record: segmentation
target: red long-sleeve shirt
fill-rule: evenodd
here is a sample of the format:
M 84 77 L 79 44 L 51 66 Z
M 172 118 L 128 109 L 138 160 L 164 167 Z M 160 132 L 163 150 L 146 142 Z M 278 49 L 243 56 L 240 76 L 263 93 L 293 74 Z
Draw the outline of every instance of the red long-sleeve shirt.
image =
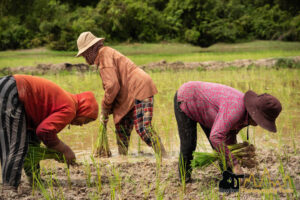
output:
M 91 100 L 88 105 L 84 105 L 84 103 L 79 103 L 86 100 L 86 95 L 74 95 L 64 90 L 54 83 L 46 79 L 28 75 L 14 75 L 17 86 L 19 98 L 24 105 L 26 113 L 28 128 L 34 129 L 39 139 L 43 141 L 44 144 L 50 147 L 58 144 L 59 140 L 57 134 L 77 116 L 86 116 L 96 120 L 98 113 L 98 105 L 92 93 L 91 92 L 87 93 Z M 77 111 L 82 111 L 81 113 Z

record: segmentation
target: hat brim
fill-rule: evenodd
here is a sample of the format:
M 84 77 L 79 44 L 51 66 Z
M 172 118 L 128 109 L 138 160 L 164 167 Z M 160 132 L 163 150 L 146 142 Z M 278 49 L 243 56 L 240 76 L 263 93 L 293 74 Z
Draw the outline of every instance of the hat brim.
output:
M 94 39 L 84 48 L 79 51 L 75 57 L 77 57 L 81 56 L 82 52 L 83 53 L 88 49 L 99 41 L 102 41 L 106 38 L 96 38 Z
M 244 98 L 244 102 L 246 109 L 250 115 L 253 120 L 260 126 L 265 129 L 272 132 L 277 132 L 275 121 L 271 121 L 265 118 L 262 112 L 258 109 L 257 104 L 258 106 L 258 95 L 254 92 L 250 90 L 246 92 Z

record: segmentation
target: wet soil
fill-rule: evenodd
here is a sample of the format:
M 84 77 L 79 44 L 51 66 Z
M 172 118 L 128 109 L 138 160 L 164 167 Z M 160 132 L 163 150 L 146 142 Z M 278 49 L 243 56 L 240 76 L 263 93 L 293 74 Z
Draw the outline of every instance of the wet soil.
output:
M 250 171 L 244 168 L 244 172 L 254 176 L 257 184 L 252 180 L 245 181 L 240 187 L 240 193 L 221 193 L 218 186 L 222 176 L 218 169 L 212 165 L 204 169 L 194 169 L 192 176 L 192 182 L 185 185 L 185 187 L 179 182 L 177 167 L 177 157 L 165 159 L 158 165 L 153 154 L 121 156 L 116 156 L 112 158 L 104 158 L 86 161 L 80 161 L 79 165 L 70 167 L 69 174 L 65 165 L 54 161 L 42 163 L 42 178 L 45 182 L 43 187 L 39 189 L 31 187 L 24 174 L 22 176 L 22 181 L 17 193 L 6 193 L 1 195 L 1 199 L 20 199 L 24 200 L 37 199 L 120 199 L 204 199 L 218 199 L 224 197 L 227 199 L 234 199 L 238 197 L 238 194 L 240 199 L 260 199 L 268 195 L 267 188 L 277 191 L 278 199 L 297 199 L 296 193 L 300 194 L 300 147 L 296 150 L 286 146 L 280 153 L 277 149 L 271 150 L 257 149 L 259 167 Z M 263 183 L 275 183 L 275 185 L 267 186 L 262 187 Z M 287 181 L 290 176 L 292 183 Z

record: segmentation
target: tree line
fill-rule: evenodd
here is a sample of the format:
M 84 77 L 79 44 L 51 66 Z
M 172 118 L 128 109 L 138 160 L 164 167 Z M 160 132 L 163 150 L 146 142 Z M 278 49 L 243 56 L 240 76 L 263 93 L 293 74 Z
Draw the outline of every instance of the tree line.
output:
M 97 36 L 106 38 L 110 43 L 119 42 L 154 42 L 167 41 L 186 42 L 203 47 L 207 47 L 218 42 L 232 43 L 257 39 L 270 40 L 300 41 L 300 0 L 91 0 L 87 1 L 81 0 L 0 0 L 0 50 L 24 48 L 31 48 L 45 45 L 54 50 L 77 50 L 76 41 L 80 33 L 84 31 L 91 31 Z

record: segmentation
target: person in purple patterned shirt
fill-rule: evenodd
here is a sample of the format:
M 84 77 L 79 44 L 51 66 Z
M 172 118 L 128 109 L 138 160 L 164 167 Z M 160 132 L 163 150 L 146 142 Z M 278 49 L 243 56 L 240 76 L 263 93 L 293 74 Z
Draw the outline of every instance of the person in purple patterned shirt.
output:
M 236 174 L 242 174 L 243 172 L 236 158 L 230 152 L 226 146 L 237 143 L 236 136 L 241 129 L 250 125 L 256 126 L 257 124 L 267 130 L 272 132 L 276 132 L 276 128 L 275 121 L 282 109 L 281 104 L 274 96 L 267 94 L 258 95 L 249 89 L 245 94 L 235 89 L 228 86 L 215 83 L 192 81 L 183 84 L 176 93 L 174 99 L 174 109 L 177 122 L 180 139 L 179 174 L 181 179 L 180 169 L 184 166 L 185 172 L 185 178 L 186 182 L 191 181 L 191 174 L 192 170 L 190 165 L 193 158 L 193 153 L 196 149 L 197 135 L 197 123 L 199 123 L 206 135 L 212 147 L 220 153 L 220 149 L 225 148 L 225 154 L 228 166 L 231 167 Z

